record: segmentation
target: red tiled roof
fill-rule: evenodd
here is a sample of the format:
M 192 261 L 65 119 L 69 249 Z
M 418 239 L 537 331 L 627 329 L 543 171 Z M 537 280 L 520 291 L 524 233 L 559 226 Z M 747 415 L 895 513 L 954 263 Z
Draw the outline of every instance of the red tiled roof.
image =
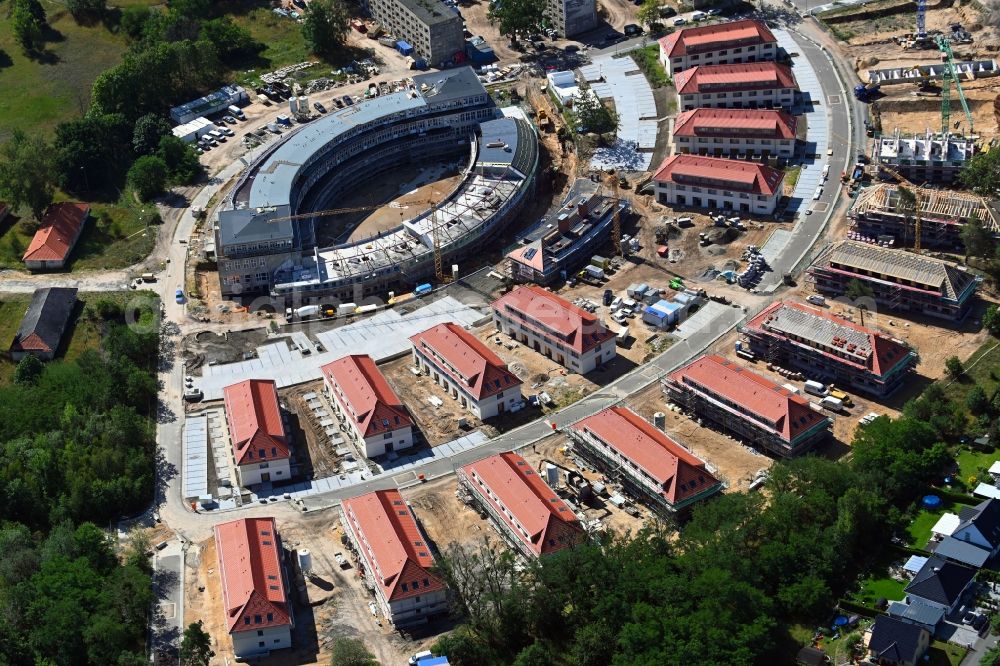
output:
M 745 325 L 747 329 L 761 331 L 781 337 L 788 337 L 784 327 L 778 328 L 783 312 L 790 311 L 802 313 L 812 320 L 808 325 L 791 325 L 798 331 L 803 328 L 797 335 L 814 343 L 809 345 L 815 352 L 822 353 L 836 361 L 868 369 L 876 375 L 881 376 L 910 356 L 910 349 L 904 344 L 874 330 L 844 319 L 824 310 L 789 301 L 779 301 L 767 307 Z M 845 339 L 845 344 L 833 344 L 836 339 Z M 831 354 L 837 350 L 851 357 Z
M 723 186 L 728 185 L 750 193 L 769 196 L 780 191 L 784 175 L 781 171 L 758 163 L 686 154 L 678 154 L 666 159 L 654 175 L 654 180 L 661 182 L 677 182 L 685 184 L 698 184 Z M 713 183 L 705 181 L 718 181 Z
M 704 462 L 630 409 L 619 407 L 611 407 L 581 421 L 571 427 L 580 432 L 590 432 L 636 465 L 654 479 L 662 488 L 662 495 L 672 504 L 677 504 L 721 483 L 707 470 Z
M 659 40 L 661 51 L 669 58 L 684 56 L 689 52 L 702 53 L 727 48 L 732 45 L 749 46 L 767 43 L 776 43 L 776 39 L 768 27 L 762 22 L 750 19 L 681 29 L 664 37 Z
M 65 202 L 50 205 L 43 216 L 39 228 L 23 256 L 23 261 L 64 261 L 68 256 L 90 210 L 89 204 L 81 203 Z
M 800 434 L 829 419 L 811 408 L 807 400 L 770 380 L 717 355 L 706 355 L 671 373 L 669 378 L 678 384 L 695 388 L 704 387 L 732 402 L 739 405 L 773 423 L 775 431 L 785 440 L 789 442 Z M 746 418 L 734 409 L 729 408 L 741 418 Z
M 675 75 L 675 84 L 678 95 L 693 94 L 701 92 L 722 92 L 752 90 L 767 90 L 789 88 L 798 89 L 798 85 L 789 66 L 771 62 L 693 66 Z
M 785 139 L 795 139 L 797 119 L 784 110 L 731 109 L 697 108 L 677 115 L 674 127 L 674 136 L 735 137 Z
M 511 532 L 536 555 L 545 555 L 576 544 L 583 540 L 584 533 L 577 517 L 520 455 L 512 452 L 507 452 L 488 457 L 463 467 L 464 472 L 473 484 L 478 478 L 497 498 L 482 493 L 494 506 L 499 504 L 513 515 L 513 520 L 501 510 L 495 512 L 504 519 Z M 520 532 L 514 521 L 527 531 L 527 536 Z
M 224 388 L 225 409 L 237 465 L 287 458 L 290 456 L 285 430 L 281 418 L 275 382 L 271 380 L 247 380 Z M 260 448 L 265 450 L 265 456 L 261 457 L 259 453 Z
M 347 519 L 356 533 L 361 535 L 361 554 L 374 578 L 381 584 L 385 598 L 393 601 L 444 589 L 444 582 L 429 571 L 434 565 L 434 558 L 417 525 L 414 517 L 398 490 L 381 490 L 342 501 L 342 508 Z
M 324 377 L 341 388 L 343 395 L 333 392 L 339 401 L 343 397 L 353 412 L 360 431 L 365 438 L 380 433 L 385 433 L 413 425 L 412 420 L 398 397 L 379 370 L 371 357 L 367 355 L 349 355 L 325 365 L 321 369 Z
M 543 271 L 545 255 L 543 251 L 543 241 L 540 239 L 532 242 L 527 245 L 516 248 L 506 255 L 513 260 L 539 271 Z
M 281 565 L 281 553 L 274 518 L 242 519 L 215 525 L 215 535 L 227 628 L 230 633 L 257 630 L 291 624 Z
M 433 350 L 450 364 L 451 368 L 445 367 L 439 368 L 467 388 L 475 399 L 480 400 L 521 384 L 520 380 L 507 369 L 506 363 L 495 354 L 481 341 L 458 325 L 450 322 L 440 324 L 409 338 L 412 344 L 419 349 L 425 346 Z
M 614 336 L 597 317 L 553 293 L 535 285 L 522 285 L 501 297 L 491 305 L 495 311 L 502 313 L 507 306 L 517 313 L 521 313 L 542 326 L 536 325 L 529 321 L 525 322 L 528 327 L 547 338 L 553 338 L 550 330 L 560 335 L 559 341 L 570 346 L 576 353 L 583 353 L 596 347 Z

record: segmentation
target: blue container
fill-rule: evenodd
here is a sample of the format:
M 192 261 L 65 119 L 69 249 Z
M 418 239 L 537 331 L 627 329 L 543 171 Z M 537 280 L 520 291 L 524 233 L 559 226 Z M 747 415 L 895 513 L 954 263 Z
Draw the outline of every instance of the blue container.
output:
M 428 293 L 432 292 L 432 287 L 430 283 L 426 283 L 417 286 L 414 290 L 414 294 L 417 296 L 421 296 Z
M 396 47 L 400 54 L 404 56 L 410 55 L 413 51 L 413 47 L 407 42 L 403 40 L 399 40 L 396 44 Z

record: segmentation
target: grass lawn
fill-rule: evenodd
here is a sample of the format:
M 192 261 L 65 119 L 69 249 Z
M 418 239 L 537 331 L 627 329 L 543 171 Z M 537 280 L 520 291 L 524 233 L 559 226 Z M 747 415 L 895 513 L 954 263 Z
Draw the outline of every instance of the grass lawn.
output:
M 265 45 L 264 51 L 260 54 L 262 71 L 279 68 L 283 66 L 311 60 L 316 58 L 310 54 L 303 37 L 300 24 L 289 18 L 276 15 L 269 7 L 260 6 L 243 13 L 238 13 L 232 17 L 235 23 L 249 30 L 252 36 Z M 237 73 L 236 78 L 242 82 L 252 81 L 255 77 L 253 73 Z
M 931 529 L 944 513 L 957 513 L 962 508 L 969 505 L 957 503 L 953 503 L 945 501 L 942 507 L 933 511 L 922 509 L 907 528 L 907 532 L 909 536 L 909 545 L 918 548 L 923 548 L 931 536 Z
M 869 578 L 864 581 L 861 592 L 855 595 L 855 601 L 872 607 L 878 599 L 883 598 L 890 600 L 899 600 L 903 598 L 903 593 L 904 583 L 888 577 L 882 577 L 878 578 Z
M 959 666 L 967 653 L 967 649 L 956 645 L 939 641 L 934 641 L 929 648 L 926 654 L 926 663 L 930 666 Z
M 67 328 L 55 362 L 62 360 L 74 360 L 85 350 L 98 348 L 101 340 L 101 332 L 98 325 L 80 316 L 86 303 L 101 298 L 123 302 L 134 295 L 133 291 L 120 293 L 78 294 L 78 298 L 84 305 L 78 305 L 76 315 Z M 31 299 L 29 294 L 0 295 L 0 363 L 0 386 L 8 384 L 12 379 L 16 364 L 8 357 L 7 350 L 19 326 Z
M 652 87 L 662 87 L 671 83 L 671 79 L 664 69 L 659 60 L 659 45 L 655 43 L 648 46 L 633 50 L 629 53 L 636 63 L 645 74 L 649 82 Z
M 70 270 L 105 269 L 123 268 L 138 262 L 148 256 L 155 244 L 156 228 L 151 226 L 146 232 L 146 221 L 152 219 L 155 208 L 152 204 L 138 204 L 126 194 L 119 202 L 112 204 L 92 203 L 91 216 L 70 258 Z M 16 219 L 12 214 L 0 226 L 0 268 L 25 269 L 21 259 L 33 236 L 34 222 L 30 217 Z M 57 200 L 67 198 L 57 194 Z
M 958 478 L 963 482 L 970 491 L 975 488 L 978 483 L 976 480 L 980 469 L 988 469 L 996 460 L 1000 459 L 1000 452 L 994 451 L 987 452 L 975 450 L 968 450 L 963 448 L 958 450 L 955 457 L 959 468 Z
M 0 13 L 4 20 L 0 20 L 0 140 L 4 140 L 13 129 L 21 129 L 27 132 L 50 132 L 60 122 L 82 115 L 89 105 L 91 86 L 98 74 L 119 62 L 126 47 L 124 37 L 110 33 L 104 25 L 79 26 L 69 14 L 63 1 L 41 0 L 55 39 L 47 43 L 41 58 L 32 60 L 26 57 L 13 38 L 11 23 L 7 18 L 10 3 L 5 3 Z M 126 4 L 149 4 L 144 2 L 130 2 Z
M 967 393 L 975 384 L 979 384 L 989 397 L 1000 384 L 1000 344 L 990 337 L 968 360 L 964 362 L 965 374 L 960 380 L 949 383 L 949 379 L 943 382 L 944 393 L 948 398 L 963 404 Z

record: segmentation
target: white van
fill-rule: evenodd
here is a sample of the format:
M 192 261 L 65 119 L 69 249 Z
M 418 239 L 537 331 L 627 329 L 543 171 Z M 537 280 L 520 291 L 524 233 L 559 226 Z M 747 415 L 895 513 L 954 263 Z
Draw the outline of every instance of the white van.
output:
M 829 393 L 828 388 L 822 383 L 812 380 L 807 380 L 804 384 L 804 390 L 808 393 L 825 398 Z
M 428 650 L 424 650 L 413 655 L 409 658 L 408 662 L 411 666 L 415 666 L 422 659 L 430 658 L 434 656 L 432 652 Z
M 695 11 L 691 16 L 691 21 L 699 21 L 704 19 L 708 16 L 706 12 L 700 11 Z
M 843 409 L 843 401 L 837 398 L 830 396 L 826 396 L 821 400 L 820 405 L 823 408 L 835 412 L 841 412 Z
M 815 294 L 813 294 L 808 296 L 806 300 L 810 303 L 815 305 L 824 306 L 826 305 L 825 297 Z
M 799 389 L 790 383 L 786 383 L 781 386 L 794 395 L 798 395 L 801 393 Z
M 230 105 L 227 110 L 230 114 L 241 120 L 245 120 L 245 115 L 243 111 L 240 107 L 234 105 Z

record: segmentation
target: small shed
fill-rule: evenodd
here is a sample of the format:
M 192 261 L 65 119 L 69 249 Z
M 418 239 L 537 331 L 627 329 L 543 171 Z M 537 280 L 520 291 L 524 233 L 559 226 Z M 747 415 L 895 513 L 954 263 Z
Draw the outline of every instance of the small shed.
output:
M 643 322 L 661 329 L 664 329 L 677 323 L 681 305 L 669 301 L 661 300 L 653 305 L 648 306 L 644 309 L 642 318 Z
M 77 302 L 77 289 L 53 287 L 36 290 L 9 349 L 11 358 L 15 363 L 30 353 L 43 361 L 54 359 Z
M 824 651 L 818 648 L 810 646 L 806 646 L 799 651 L 796 657 L 797 663 L 804 666 L 820 666 L 829 662 Z

